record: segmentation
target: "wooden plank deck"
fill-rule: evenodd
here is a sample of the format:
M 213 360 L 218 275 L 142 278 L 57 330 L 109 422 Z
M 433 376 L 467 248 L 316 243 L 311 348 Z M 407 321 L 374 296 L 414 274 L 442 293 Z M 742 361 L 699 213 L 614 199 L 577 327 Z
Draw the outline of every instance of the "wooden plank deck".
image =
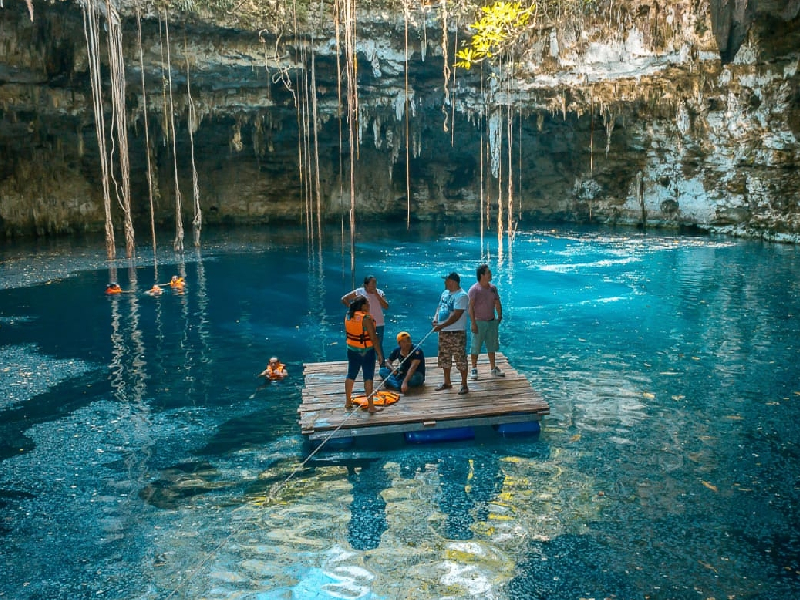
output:
M 409 390 L 409 394 L 401 396 L 398 402 L 373 415 L 357 408 L 351 411 L 344 410 L 345 397 L 344 384 L 347 368 L 346 361 L 304 364 L 305 383 L 298 414 L 301 431 L 311 439 L 363 436 L 415 431 L 519 422 L 539 421 L 543 415 L 549 414 L 549 406 L 531 386 L 527 379 L 513 368 L 502 353 L 496 353 L 496 364 L 507 375 L 502 378 L 490 378 L 487 355 L 479 355 L 478 368 L 480 378 L 476 381 L 468 381 L 470 392 L 463 396 L 457 394 L 460 384 L 460 372 L 454 368 L 451 373 L 454 388 L 435 392 L 436 387 L 443 382 L 442 369 L 437 367 L 437 357 L 426 358 L 426 382 L 422 387 Z M 353 394 L 363 393 L 363 383 L 359 376 Z M 376 372 L 375 389 L 382 383 Z

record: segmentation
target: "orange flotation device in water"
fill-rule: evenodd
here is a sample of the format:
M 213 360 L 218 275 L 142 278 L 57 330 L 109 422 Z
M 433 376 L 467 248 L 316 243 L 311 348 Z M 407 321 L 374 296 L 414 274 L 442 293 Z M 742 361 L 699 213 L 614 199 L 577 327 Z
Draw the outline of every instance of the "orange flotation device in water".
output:
M 277 363 L 268 365 L 264 372 L 266 377 L 271 380 L 281 380 L 285 377 L 284 370 L 286 366 L 279 362 Z
M 374 394 L 373 401 L 374 406 L 387 406 L 398 402 L 400 396 L 398 393 L 384 390 L 380 390 Z M 366 395 L 352 396 L 352 402 L 364 408 L 368 406 L 368 400 Z
M 121 294 L 122 290 L 118 284 L 114 283 L 111 283 L 106 286 L 105 294 L 110 295 Z
M 174 289 L 181 289 L 184 287 L 185 283 L 183 277 L 173 276 L 171 279 L 170 283 L 170 287 Z

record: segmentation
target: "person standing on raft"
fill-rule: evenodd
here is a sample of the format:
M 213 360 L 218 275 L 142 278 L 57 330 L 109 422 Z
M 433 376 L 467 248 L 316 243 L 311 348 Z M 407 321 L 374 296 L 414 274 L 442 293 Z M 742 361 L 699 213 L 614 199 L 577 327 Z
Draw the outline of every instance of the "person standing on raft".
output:
M 358 296 L 350 303 L 348 315 L 345 319 L 345 325 L 347 346 L 348 370 L 345 385 L 346 400 L 345 409 L 352 409 L 354 405 L 352 399 L 352 394 L 355 380 L 360 370 L 363 376 L 365 393 L 368 401 L 367 410 L 372 414 L 384 409 L 375 406 L 373 400 L 373 383 L 376 361 L 376 351 L 379 363 L 383 363 L 384 357 L 379 345 L 374 321 L 369 312 L 369 302 L 366 297 Z

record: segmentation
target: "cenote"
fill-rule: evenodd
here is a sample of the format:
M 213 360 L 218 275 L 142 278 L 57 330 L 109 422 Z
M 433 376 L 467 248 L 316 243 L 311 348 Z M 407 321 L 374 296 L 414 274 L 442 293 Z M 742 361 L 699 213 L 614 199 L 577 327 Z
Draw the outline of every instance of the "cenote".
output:
M 456 229 L 359 227 L 354 253 L 335 227 L 320 240 L 305 241 L 303 229 L 271 228 L 208 232 L 200 250 L 177 256 L 159 249 L 158 281 L 183 273 L 189 285 L 184 294 L 144 295 L 154 281 L 153 254 L 140 247 L 138 261 L 107 266 L 102 240 L 61 240 L 3 247 L 0 299 L 0 597 L 27 599 L 308 598 L 713 599 L 793 600 L 800 597 L 800 433 L 800 253 L 796 247 L 714 237 L 686 237 L 621 230 L 520 229 L 512 241 L 468 226 Z M 391 440 L 310 455 L 296 422 L 305 362 L 345 360 L 340 296 L 373 273 L 392 306 L 387 313 L 387 339 L 402 328 L 420 339 L 428 330 L 445 274 L 456 269 L 470 285 L 480 260 L 489 262 L 505 306 L 500 348 L 552 407 L 537 436 L 503 438 L 489 431 L 465 442 L 410 446 Z M 260 389 L 257 377 L 271 354 L 278 354 L 290 370 L 288 380 Z M 102 291 L 112 276 L 127 293 L 107 298 Z M 423 343 L 427 355 L 436 355 L 436 335 Z

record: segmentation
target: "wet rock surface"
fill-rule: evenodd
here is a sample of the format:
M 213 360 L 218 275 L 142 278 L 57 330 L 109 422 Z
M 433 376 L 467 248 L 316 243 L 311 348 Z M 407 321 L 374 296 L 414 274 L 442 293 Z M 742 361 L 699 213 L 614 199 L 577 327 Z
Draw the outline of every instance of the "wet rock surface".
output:
M 482 212 L 510 227 L 519 220 L 698 228 L 783 241 L 797 241 L 800 229 L 798 160 L 800 124 L 798 1 L 781 2 L 670 2 L 597 4 L 597 13 L 583 13 L 531 28 L 512 81 L 486 77 L 488 69 L 458 70 L 445 89 L 444 68 L 455 60 L 455 17 L 448 21 L 448 57 L 442 51 L 443 14 L 432 7 L 417 7 L 409 17 L 407 87 L 403 15 L 371 2 L 358 16 L 358 138 L 352 181 L 357 219 L 475 220 Z M 134 222 L 139 236 L 147 236 L 149 205 L 141 73 L 144 66 L 157 227 L 168 230 L 175 223 L 176 168 L 186 226 L 192 219 L 192 149 L 198 180 L 204 225 L 252 224 L 346 219 L 351 205 L 350 150 L 333 21 L 327 13 L 300 34 L 260 29 L 231 16 L 174 11 L 170 16 L 170 73 L 165 62 L 165 23 L 151 10 L 142 21 L 142 63 L 135 14 L 127 5 L 122 12 Z M 103 194 L 81 9 L 76 3 L 36 4 L 33 23 L 23 2 L 3 7 L 0 60 L 0 229 L 7 237 L 103 231 Z M 174 156 L 164 86 L 172 78 L 177 160 Z M 187 74 L 195 113 L 189 137 Z M 113 202 L 114 223 L 121 229 L 120 208 Z M 103 91 L 111 94 L 106 70 Z

